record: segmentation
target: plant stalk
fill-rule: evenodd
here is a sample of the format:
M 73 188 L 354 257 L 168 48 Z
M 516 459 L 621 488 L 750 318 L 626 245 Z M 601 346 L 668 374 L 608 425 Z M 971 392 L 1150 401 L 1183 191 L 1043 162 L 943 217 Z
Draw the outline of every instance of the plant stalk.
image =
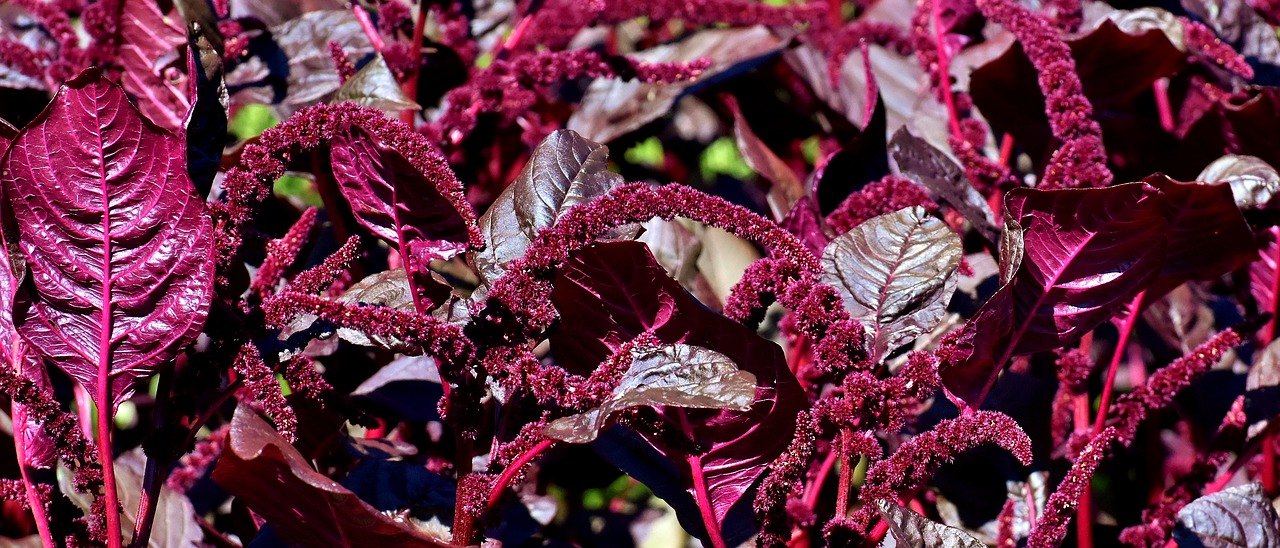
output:
M 498 478 L 491 489 L 487 502 L 487 509 L 492 510 L 496 507 L 508 485 L 524 466 L 554 444 L 556 440 L 546 439 L 522 453 L 514 460 L 507 467 Z
M 952 136 L 962 140 L 963 134 L 958 118 L 957 110 L 952 91 L 949 70 L 950 59 L 946 50 L 945 35 L 941 27 L 941 11 L 940 0 L 931 0 L 931 18 L 938 61 L 939 86 L 948 112 L 948 125 Z
M 841 467 L 839 471 L 839 479 L 835 511 L 837 516 L 842 517 L 847 516 L 849 505 L 849 492 L 852 487 L 852 479 L 854 471 L 854 464 L 851 460 L 850 449 L 850 433 L 847 428 L 841 430 L 839 451 Z
M 14 436 L 15 451 L 26 496 L 42 545 L 47 548 L 56 546 L 49 528 L 50 524 L 45 507 L 45 502 L 35 487 L 36 483 L 31 474 L 31 467 L 27 462 L 27 449 L 24 436 L 20 429 L 26 422 L 26 410 L 17 404 L 14 403 L 11 414 L 14 426 Z
M 1104 428 L 1107 418 L 1109 406 L 1112 399 L 1115 381 L 1120 362 L 1124 356 L 1129 339 L 1146 304 L 1145 300 L 1146 294 L 1143 290 L 1135 296 L 1129 307 L 1130 312 L 1120 330 L 1118 340 L 1110 361 L 1098 410 L 1091 433 L 1091 437 L 1097 437 Z
M 139 500 L 133 539 L 131 547 L 142 548 L 147 546 L 154 522 L 162 481 L 160 469 L 168 466 L 169 454 L 149 454 L 146 460 L 142 489 Z M 163 432 L 167 417 L 166 413 L 176 364 L 161 369 L 157 377 L 157 387 L 155 404 L 153 410 L 153 432 Z M 185 360 L 185 355 L 179 355 L 178 360 Z
M 695 496 L 708 536 L 713 548 L 726 548 L 719 525 L 716 519 L 710 499 L 709 491 L 705 481 L 705 475 L 700 456 L 691 455 L 686 459 L 690 467 L 693 478 Z

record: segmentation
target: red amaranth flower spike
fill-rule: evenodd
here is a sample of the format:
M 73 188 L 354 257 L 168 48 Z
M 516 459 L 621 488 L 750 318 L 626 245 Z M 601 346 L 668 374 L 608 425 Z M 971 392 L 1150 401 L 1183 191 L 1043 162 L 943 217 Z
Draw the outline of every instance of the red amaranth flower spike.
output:
M 300 273 L 293 278 L 288 285 L 288 290 L 300 293 L 322 293 L 347 271 L 360 255 L 361 243 L 359 237 L 353 235 L 335 252 L 324 259 L 321 264 Z
M 257 348 L 250 344 L 242 346 L 233 366 L 234 370 L 243 382 L 246 390 L 252 398 L 249 402 L 260 408 L 271 418 L 282 437 L 291 443 L 297 442 L 297 417 L 294 410 L 285 399 L 274 371 L 265 364 Z
M 1184 37 L 1187 47 L 1210 62 L 1227 70 L 1247 80 L 1253 80 L 1255 71 L 1243 56 L 1219 38 L 1213 30 L 1203 24 L 1184 17 L 1177 18 L 1183 27 Z
M 349 57 L 340 44 L 331 40 L 328 44 L 329 54 L 337 70 L 340 82 L 344 83 L 356 73 L 356 69 Z
M 1055 548 L 1060 545 L 1067 532 L 1067 526 L 1075 513 L 1081 497 L 1087 495 L 1095 470 L 1106 456 L 1110 446 L 1117 438 L 1117 432 L 1115 428 L 1110 427 L 1104 430 L 1085 447 L 1063 481 L 1045 504 L 1045 514 L 1040 517 L 1028 541 L 1027 548 Z
M 358 106 L 350 102 L 336 105 L 317 105 L 300 110 L 283 123 L 262 133 L 258 142 L 247 147 L 237 165 L 228 171 L 223 181 L 227 202 L 211 205 L 216 230 L 224 235 L 217 242 L 219 272 L 225 273 L 242 246 L 246 228 L 252 223 L 262 202 L 271 196 L 274 181 L 284 174 L 288 161 L 295 152 L 314 149 L 328 143 L 340 132 L 352 126 L 360 127 L 385 147 L 398 153 L 433 185 L 435 189 L 461 216 L 468 229 L 468 244 L 474 248 L 484 247 L 483 237 L 476 226 L 476 215 L 464 196 L 463 188 L 439 150 L 424 137 L 402 122 L 387 118 L 382 111 Z
M 888 175 L 880 180 L 869 184 L 845 198 L 827 218 L 827 222 L 837 234 L 842 234 L 871 218 L 896 211 L 911 206 L 920 205 L 931 211 L 936 211 L 939 206 L 930 199 L 927 189 L 905 178 L 893 175 Z
M 267 246 L 267 254 L 249 290 L 263 300 L 273 292 L 285 273 L 296 261 L 301 250 L 310 240 L 310 233 L 315 227 L 318 209 L 308 208 L 282 238 L 269 242 Z
M 1172 402 L 1175 395 L 1219 361 L 1226 352 L 1243 342 L 1243 338 L 1233 329 L 1226 329 L 1195 348 L 1191 352 L 1152 374 L 1145 384 L 1118 398 L 1113 403 L 1110 423 L 1116 425 L 1117 439 L 1127 447 L 1133 440 L 1139 425 L 1150 411 L 1162 408 Z
M 1038 81 L 1045 98 L 1045 108 L 1053 135 L 1061 142 L 1060 147 L 1051 157 L 1039 187 L 1045 189 L 1108 186 L 1113 178 L 1107 166 L 1100 125 L 1093 118 L 1093 109 L 1083 90 L 1070 49 L 1056 30 L 1044 19 L 1011 0 L 977 0 L 977 5 L 984 15 L 1014 33 L 1038 73 Z
M 864 505 L 854 518 L 864 528 L 874 518 L 877 501 L 894 501 L 899 493 L 920 487 L 931 478 L 942 464 L 949 462 L 961 453 L 987 443 L 997 444 L 1009 451 L 1025 465 L 1031 465 L 1031 441 L 1017 423 L 1007 415 L 992 411 L 980 411 L 943 421 L 929 431 L 920 434 L 904 444 L 895 452 L 868 470 L 860 498 Z

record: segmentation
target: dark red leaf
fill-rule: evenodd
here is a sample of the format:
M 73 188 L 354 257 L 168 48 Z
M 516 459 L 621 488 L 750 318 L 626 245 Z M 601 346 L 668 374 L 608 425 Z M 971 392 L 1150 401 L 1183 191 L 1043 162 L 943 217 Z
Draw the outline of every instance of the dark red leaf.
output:
M 723 521 L 730 508 L 745 496 L 770 462 L 786 449 L 794 430 L 796 413 L 805 407 L 805 397 L 786 364 L 781 349 L 749 329 L 704 308 L 665 273 L 641 243 L 633 242 L 598 243 L 574 257 L 557 278 L 551 298 L 562 316 L 560 326 L 551 336 L 552 353 L 560 364 L 573 372 L 586 373 L 597 366 L 624 342 L 649 329 L 663 342 L 695 345 L 714 350 L 730 358 L 742 370 L 754 374 L 757 381 L 756 403 L 750 411 L 683 410 L 689 421 L 691 438 L 711 448 L 701 456 L 716 518 Z M 689 466 L 680 450 L 657 446 L 689 479 Z M 672 424 L 681 424 L 671 410 Z
M 228 126 L 228 111 L 229 101 L 224 79 L 222 58 L 211 41 L 217 35 L 198 22 L 192 22 L 189 29 L 187 66 L 190 87 L 189 94 L 193 99 L 183 125 L 187 146 L 188 171 L 193 183 L 202 196 L 208 195 L 221 163 Z
M 29 277 L 18 292 L 13 319 L 22 338 L 87 388 L 93 389 L 110 374 L 109 394 L 116 404 L 129 396 L 135 384 L 181 351 L 200 331 L 209 310 L 213 278 L 212 228 L 203 203 L 187 178 L 183 141 L 142 118 L 119 87 L 105 80 L 98 71 L 86 71 L 58 92 L 51 105 L 16 138 L 3 161 L 3 191 L 17 226 L 18 244 L 26 260 Z
M 1102 123 L 1108 151 L 1112 152 L 1113 145 L 1123 149 L 1135 148 L 1137 143 L 1120 142 L 1113 131 L 1132 123 L 1135 98 L 1149 91 L 1154 80 L 1172 75 L 1185 65 L 1186 54 L 1178 50 L 1160 30 L 1152 29 L 1137 35 L 1126 34 L 1110 21 L 1105 21 L 1098 28 L 1079 38 L 1068 40 L 1085 95 L 1094 107 L 1094 117 Z M 1010 132 L 1019 147 L 1028 153 L 1037 166 L 1042 167 L 1057 146 L 1050 133 L 1043 95 L 1037 84 L 1037 73 L 1018 43 L 999 58 L 974 70 L 970 80 L 970 90 L 975 104 L 996 132 Z M 1146 142 L 1163 136 L 1155 133 L 1127 132 L 1123 134 Z M 1149 169 L 1128 180 L 1144 176 L 1156 170 Z
M 1166 258 L 1159 276 L 1147 292 L 1148 300 L 1161 296 L 1184 282 L 1192 280 L 1210 280 L 1258 259 L 1258 255 L 1252 232 L 1236 204 L 1230 185 L 1220 184 L 1175 182 L 1160 173 L 1142 180 L 1163 193 L 1169 206 Z
M 814 187 L 813 194 L 823 215 L 829 215 L 848 196 L 866 184 L 879 180 L 889 173 L 888 152 L 886 133 L 886 118 L 884 102 L 878 99 L 874 112 L 863 131 L 827 158 L 823 164 L 814 173 Z
M 1006 237 L 1001 249 L 1003 286 L 966 325 L 960 340 L 966 358 L 942 371 L 943 382 L 952 394 L 974 405 L 982 400 L 1002 367 L 1012 355 L 1049 350 L 1066 345 L 1109 319 L 1159 275 L 1164 264 L 1167 239 L 1169 205 L 1163 194 L 1151 186 L 1139 183 L 1096 189 L 1042 191 L 1017 188 L 1006 197 Z
M 314 546 L 447 546 L 447 544 L 425 536 L 405 526 L 396 523 L 337 482 L 313 469 L 308 460 L 251 410 L 241 406 L 235 411 L 227 445 L 212 476 L 216 482 L 272 525 L 282 538 L 297 545 Z
M 159 3 L 148 0 L 124 0 L 119 22 L 119 64 L 123 68 L 121 84 L 130 95 L 135 98 L 141 111 L 156 124 L 174 133 L 181 132 L 191 103 L 188 93 L 187 63 L 180 46 L 187 45 L 187 36 L 183 18 L 174 3 L 168 3 L 168 12 L 162 12 Z
M 754 132 L 743 115 L 736 99 L 729 95 L 725 95 L 721 97 L 734 118 L 734 135 L 739 149 L 745 162 L 762 177 L 771 183 L 768 200 L 775 219 L 781 219 L 794 209 L 795 204 L 805 196 L 804 186 L 793 170 L 766 145 Z
M 358 126 L 353 125 L 337 133 L 331 142 L 331 160 L 335 179 L 360 224 L 401 251 L 414 283 L 415 303 L 419 303 L 422 294 L 432 283 L 426 266 L 432 260 L 447 260 L 465 251 L 469 244 L 468 223 L 449 200 L 440 194 L 427 175 L 415 167 L 401 152 L 386 146 L 373 134 Z M 428 296 L 433 302 L 443 295 L 433 294 Z

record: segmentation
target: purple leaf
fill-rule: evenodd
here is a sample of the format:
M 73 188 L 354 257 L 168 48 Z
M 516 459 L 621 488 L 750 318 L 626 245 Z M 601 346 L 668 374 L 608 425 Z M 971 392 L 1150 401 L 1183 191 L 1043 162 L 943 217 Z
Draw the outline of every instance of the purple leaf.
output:
M 1098 189 L 1044 191 L 1018 188 L 1006 197 L 1006 237 L 1001 247 L 1003 285 L 966 326 L 959 341 L 965 358 L 942 371 L 943 382 L 952 393 L 974 406 L 982 400 L 1002 367 L 1012 355 L 1054 349 L 1070 343 L 1109 319 L 1157 277 L 1165 264 L 1169 203 L 1157 189 L 1145 184 L 1126 184 Z
M 1260 260 L 1250 264 L 1250 290 L 1252 295 L 1257 302 L 1259 310 L 1263 312 L 1276 313 L 1277 287 L 1277 272 L 1280 266 L 1277 262 L 1280 257 L 1280 228 L 1272 227 L 1264 232 L 1270 240 L 1260 253 Z
M 299 545 L 318 546 L 347 546 L 357 539 L 360 545 L 445 547 L 447 543 L 427 537 L 406 526 L 398 524 L 335 481 L 313 469 L 308 460 L 251 410 L 240 405 L 234 414 L 226 448 L 213 473 L 214 480 L 271 524 L 283 539 Z
M 942 318 L 957 284 L 955 271 L 963 254 L 962 241 L 945 223 L 926 214 L 922 207 L 916 206 L 870 219 L 830 243 L 821 255 L 824 271 L 821 281 L 837 289 L 852 318 L 861 321 L 871 331 L 874 358 L 879 359 L 918 336 L 931 331 Z
M 183 126 L 187 144 L 188 171 L 193 183 L 202 196 L 208 195 L 220 166 L 228 127 L 228 112 L 229 100 L 224 81 L 222 58 L 210 39 L 220 39 L 199 22 L 192 21 L 188 36 L 188 50 L 193 53 L 188 56 L 187 65 L 190 86 L 189 94 L 193 99 Z
M 576 256 L 558 275 L 551 298 L 562 316 L 560 325 L 551 337 L 552 352 L 558 363 L 571 371 L 588 374 L 624 342 L 650 329 L 662 343 L 695 345 L 724 354 L 746 372 L 756 376 L 757 387 L 752 411 L 668 410 L 670 423 L 680 425 L 676 412 L 684 412 L 690 424 L 688 435 L 711 449 L 701 455 L 706 481 L 716 518 L 722 522 L 732 506 L 746 496 L 767 465 L 787 448 L 795 426 L 795 416 L 806 404 L 802 390 L 786 365 L 781 349 L 749 329 L 704 308 L 665 273 L 640 242 L 615 242 L 596 244 Z M 658 447 L 690 479 L 687 456 L 677 449 Z
M 1196 499 L 1180 510 L 1177 515 L 1178 522 L 1172 536 L 1179 546 L 1230 547 L 1250 547 L 1275 546 L 1280 543 L 1280 519 L 1269 498 L 1264 492 L 1261 483 L 1255 483 L 1234 487 Z
M 469 248 L 468 223 L 451 202 L 439 192 L 426 173 L 419 170 L 399 151 L 386 146 L 370 132 L 356 125 L 352 125 L 335 135 L 331 142 L 331 160 L 335 179 L 359 223 L 400 251 L 408 268 L 414 291 L 414 301 L 420 311 L 426 311 L 424 297 L 438 304 L 447 294 L 448 288 L 432 281 L 427 266 L 431 260 L 448 260 Z
M 943 152 L 934 147 L 923 139 L 915 137 L 904 126 L 896 132 L 889 143 L 889 151 L 902 176 L 909 178 L 927 188 L 933 196 L 953 208 L 968 220 L 977 232 L 990 242 L 998 241 L 999 230 L 993 222 L 994 215 L 985 198 L 974 188 L 961 167 Z
M 762 177 L 770 182 L 771 186 L 767 197 L 774 219 L 782 219 L 805 194 L 804 186 L 793 170 L 766 145 L 754 132 L 747 122 L 740 109 L 736 99 L 729 95 L 725 95 L 721 97 L 734 118 L 734 134 L 737 145 L 745 162 Z
M 827 158 L 815 171 L 813 177 L 813 196 L 823 215 L 830 215 L 851 194 L 866 184 L 880 180 L 890 172 L 888 159 L 886 137 L 886 118 L 884 102 L 877 100 L 873 115 L 860 133 Z
M 803 196 L 796 202 L 779 223 L 782 227 L 795 236 L 815 255 L 821 255 L 822 251 L 832 240 L 834 231 L 829 226 L 812 198 L 808 196 Z
M 119 63 L 123 69 L 121 85 L 136 101 L 141 112 L 157 125 L 173 133 L 181 132 L 191 103 L 188 93 L 188 76 L 181 46 L 187 45 L 187 34 L 183 24 L 184 20 L 174 3 L 168 3 L 168 12 L 161 12 L 160 3 L 147 0 L 123 0 L 119 23 Z
M 1147 291 L 1148 299 L 1161 296 L 1184 282 L 1192 280 L 1211 280 L 1258 259 L 1253 233 L 1236 204 L 1230 185 L 1176 182 L 1161 174 L 1156 174 L 1142 181 L 1162 191 L 1169 205 L 1166 258 L 1158 278 Z
M 205 322 L 211 297 L 214 265 L 211 225 L 186 173 L 183 141 L 147 121 L 127 100 L 122 90 L 91 69 L 68 82 L 51 103 L 16 139 L 3 160 L 3 191 L 18 227 L 18 244 L 25 257 L 29 278 L 18 291 L 13 319 L 24 340 L 86 387 L 118 404 L 129 396 L 138 380 L 149 375 L 193 341 Z
M 13 303 L 20 279 L 25 275 L 25 266 L 19 255 L 16 262 L 10 257 L 19 251 L 10 245 L 10 249 L 0 250 L 0 358 L 4 360 L 2 366 L 17 369 L 22 377 L 26 378 L 45 390 L 50 389 L 48 376 L 41 361 L 35 357 L 19 336 L 12 320 Z M 41 422 L 27 415 L 26 407 L 14 401 L 11 411 L 15 434 L 23 436 L 24 465 L 45 469 L 52 467 L 56 462 L 56 446 L 53 439 L 47 434 Z M 0 149 L 7 150 L 19 131 L 0 119 Z

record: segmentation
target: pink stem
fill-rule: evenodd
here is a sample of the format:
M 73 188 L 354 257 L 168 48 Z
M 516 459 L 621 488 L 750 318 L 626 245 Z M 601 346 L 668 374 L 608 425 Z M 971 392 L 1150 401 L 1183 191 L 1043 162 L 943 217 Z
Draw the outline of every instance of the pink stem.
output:
M 403 84 L 403 89 L 408 97 L 413 100 L 417 101 L 417 89 L 418 77 L 421 66 L 421 57 L 424 40 L 425 25 L 428 12 L 426 2 L 419 2 L 419 13 L 415 22 L 414 35 L 412 39 L 412 70 L 407 81 Z M 413 125 L 416 114 L 412 109 L 405 109 L 401 114 L 401 120 L 407 124 Z
M 688 456 L 687 461 L 690 466 L 694 484 L 696 501 L 703 519 L 707 534 L 714 548 L 726 548 L 714 511 L 712 507 L 700 456 Z
M 381 54 L 386 48 L 385 43 L 374 26 L 367 12 L 364 8 L 357 4 L 352 4 L 352 10 L 362 30 L 368 38 L 376 51 Z
M 11 413 L 14 426 L 14 435 L 15 451 L 29 506 L 43 546 L 47 548 L 55 546 L 49 527 L 49 520 L 45 508 L 45 502 L 35 487 L 35 482 L 31 476 L 31 467 L 27 463 L 27 451 L 24 434 L 20 429 L 26 422 L 26 411 L 22 406 L 15 404 Z
M 950 61 L 947 52 L 944 33 L 941 27 L 940 18 L 941 8 L 938 0 L 931 0 L 931 18 L 938 59 L 939 84 L 949 116 L 949 127 L 953 136 L 957 138 L 963 137 L 952 92 L 949 71 L 949 65 Z
M 1161 127 L 1167 132 L 1172 132 L 1175 128 L 1175 122 L 1168 94 L 1169 82 L 1169 78 L 1159 78 L 1153 84 L 1153 91 L 1159 116 Z
M 1007 167 L 1011 159 L 1013 147 L 1015 142 L 1013 137 L 1010 133 L 1006 133 L 1002 136 L 999 154 L 999 163 Z
M 1128 345 L 1128 341 L 1138 318 L 1141 314 L 1145 305 L 1144 301 L 1146 293 L 1142 290 L 1134 299 L 1129 308 L 1129 315 L 1126 319 L 1120 331 L 1118 340 L 1109 365 L 1106 379 L 1104 383 L 1099 408 L 1090 437 L 1097 437 L 1104 428 L 1114 388 L 1114 384 L 1120 362 Z
M 553 439 L 546 439 L 520 454 L 502 473 L 495 482 L 492 488 L 487 501 L 486 509 L 495 509 L 506 488 L 525 465 L 555 443 Z

